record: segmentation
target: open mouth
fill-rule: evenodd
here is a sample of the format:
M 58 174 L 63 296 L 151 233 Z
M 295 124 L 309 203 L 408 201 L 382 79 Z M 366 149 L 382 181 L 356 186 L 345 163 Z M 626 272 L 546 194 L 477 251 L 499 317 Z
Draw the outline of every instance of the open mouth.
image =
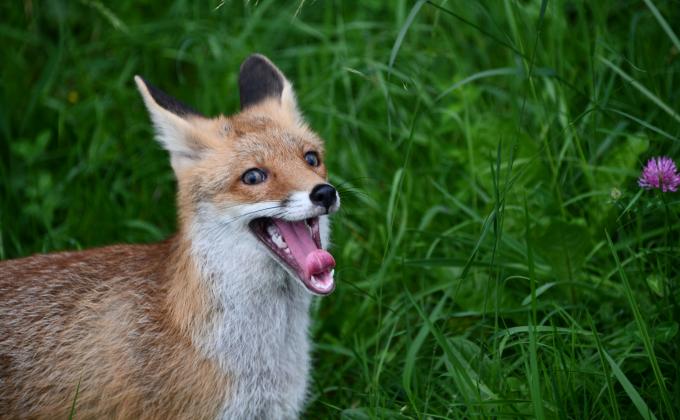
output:
M 274 218 L 259 218 L 252 221 L 249 225 L 256 237 L 269 248 L 282 264 L 295 273 L 309 291 L 316 294 L 323 295 L 331 294 L 335 286 L 333 278 L 335 262 L 331 254 L 322 249 L 320 237 L 318 217 L 308 219 L 296 221 L 290 221 Z

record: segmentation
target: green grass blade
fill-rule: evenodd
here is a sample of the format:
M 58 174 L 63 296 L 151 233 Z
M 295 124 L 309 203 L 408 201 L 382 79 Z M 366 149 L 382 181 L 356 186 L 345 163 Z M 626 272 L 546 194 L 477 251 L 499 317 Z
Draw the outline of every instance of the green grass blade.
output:
M 631 400 L 643 419 L 648 420 L 656 420 L 656 417 L 649 408 L 646 403 L 639 394 L 633 385 L 623 372 L 620 367 L 612 357 L 604 350 L 604 356 L 609 364 L 610 368 L 628 396 Z
M 659 24 L 668 36 L 675 47 L 676 51 L 680 51 L 680 41 L 670 26 L 664 18 L 651 0 L 643 0 L 654 16 L 657 20 Z
M 615 249 L 609 233 L 605 231 L 609 247 L 612 254 L 620 277 L 623 283 L 623 289 L 632 312 L 642 340 L 646 354 L 651 364 L 655 379 L 660 391 L 660 395 L 664 406 L 670 419 L 675 419 L 675 413 L 672 407 L 663 375 L 662 375 L 646 323 L 639 309 L 638 305 L 624 269 L 621 265 L 618 255 Z
M 458 89 L 467 84 L 477 80 L 493 77 L 504 76 L 514 76 L 523 75 L 522 71 L 516 68 L 506 67 L 500 68 L 490 69 L 475 73 L 455 83 L 443 91 L 435 98 L 435 103 L 455 90 Z
M 404 362 L 404 366 L 402 376 L 402 385 L 412 405 L 415 407 L 417 406 L 417 397 L 414 392 L 412 385 L 417 358 L 418 353 L 420 350 L 430 332 L 429 324 L 424 322 L 415 338 L 410 344 Z M 447 300 L 446 298 L 441 298 L 430 314 L 430 319 L 433 320 L 438 319 Z
M 532 248 L 529 234 L 531 221 L 528 208 L 527 200 L 525 195 L 524 201 L 525 231 L 525 240 L 527 251 L 527 263 L 529 270 L 529 274 L 531 293 L 531 311 L 529 319 L 528 331 L 529 343 L 529 358 L 530 370 L 527 377 L 529 384 L 534 414 L 537 419 L 544 419 L 545 415 L 540 381 L 541 377 L 538 367 L 537 339 L 536 334 L 537 305 L 536 298 L 536 281 Z
M 395 61 L 402 44 L 407 33 L 409 28 L 418 14 L 423 5 L 428 1 L 426 0 L 418 0 L 414 5 L 411 10 L 404 23 L 400 29 L 397 37 L 391 51 L 389 60 L 388 65 L 390 68 L 393 67 Z
M 641 188 L 629 202 L 617 218 L 617 221 L 621 219 L 625 214 L 629 212 L 638 201 L 644 192 Z
M 607 391 L 610 404 L 613 410 L 614 419 L 619 420 L 621 417 L 619 407 L 611 377 L 608 371 L 606 362 L 605 362 L 607 354 L 602 346 L 599 336 L 591 316 L 588 313 L 588 321 L 594 338 L 601 364 L 605 379 L 605 384 Z
M 541 376 L 538 367 L 537 340 L 533 322 L 530 320 L 530 324 L 528 329 L 529 345 L 529 361 L 530 369 L 527 376 L 527 380 L 529 384 L 535 419 L 545 419 L 544 403 L 541 390 Z
M 658 127 L 632 115 L 617 109 L 609 108 L 607 110 L 623 116 L 664 137 L 672 141 L 680 141 L 680 137 L 674 136 Z
M 635 88 L 646 97 L 656 104 L 660 108 L 678 122 L 680 122 L 680 115 L 664 102 L 632 77 L 625 72 L 619 67 L 605 58 L 600 56 L 599 59 L 602 62 Z
M 415 300 L 409 291 L 405 289 L 405 293 L 411 303 L 427 326 L 446 356 L 447 366 L 450 374 L 458 386 L 462 396 L 469 404 L 471 398 L 477 399 L 483 396 L 487 398 L 495 398 L 496 394 L 474 374 L 469 364 L 465 362 L 461 354 L 453 347 L 449 341 L 443 334 L 440 329 L 436 327 L 428 315 L 423 310 L 421 306 Z
M 68 418 L 69 420 L 73 420 L 75 418 L 77 401 L 79 394 L 79 389 L 81 384 L 81 380 L 79 380 L 76 388 L 74 397 L 72 403 Z

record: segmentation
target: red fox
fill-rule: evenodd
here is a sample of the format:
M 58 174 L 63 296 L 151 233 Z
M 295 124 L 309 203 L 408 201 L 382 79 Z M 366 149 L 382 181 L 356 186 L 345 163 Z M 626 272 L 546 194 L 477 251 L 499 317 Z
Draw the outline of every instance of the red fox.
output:
M 168 151 L 177 180 L 178 233 L 163 242 L 149 245 L 118 245 L 78 252 L 63 252 L 0 262 L 0 418 L 66 418 L 74 404 L 77 418 L 289 419 L 299 417 L 305 401 L 310 366 L 309 307 L 312 295 L 326 295 L 334 291 L 334 258 L 326 250 L 329 238 L 328 215 L 337 211 L 341 201 L 335 188 L 328 183 L 322 141 L 306 124 L 296 102 L 292 86 L 279 69 L 264 56 L 256 54 L 245 59 L 239 73 L 240 112 L 232 116 L 207 118 L 136 76 L 135 81 L 154 124 L 157 141 Z

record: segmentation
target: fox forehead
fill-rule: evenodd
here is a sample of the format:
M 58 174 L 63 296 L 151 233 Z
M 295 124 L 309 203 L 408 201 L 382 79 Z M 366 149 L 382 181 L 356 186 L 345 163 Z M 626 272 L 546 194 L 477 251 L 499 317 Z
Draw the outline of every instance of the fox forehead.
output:
M 309 127 L 280 123 L 268 116 L 258 115 L 253 116 L 238 114 L 231 117 L 222 116 L 211 119 L 200 117 L 194 118 L 192 122 L 196 128 L 191 138 L 193 144 L 202 151 L 200 155 L 203 161 L 215 157 L 224 163 L 225 159 L 229 161 L 230 165 L 238 167 L 245 163 L 263 164 L 273 160 L 296 159 L 303 157 L 306 152 L 313 151 L 323 158 L 324 151 L 323 141 Z
M 282 124 L 267 116 L 258 115 L 254 116 L 238 116 L 232 117 L 230 126 L 225 127 L 226 143 L 228 150 L 233 157 L 240 161 L 252 161 L 264 163 L 276 158 L 299 158 L 309 151 L 314 151 L 321 155 L 323 154 L 323 142 L 315 133 L 303 126 Z

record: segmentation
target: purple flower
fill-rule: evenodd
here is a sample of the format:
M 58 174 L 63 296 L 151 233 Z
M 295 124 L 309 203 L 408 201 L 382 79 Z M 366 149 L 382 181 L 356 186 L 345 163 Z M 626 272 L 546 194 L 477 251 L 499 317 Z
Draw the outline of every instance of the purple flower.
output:
M 680 175 L 678 175 L 676 166 L 672 159 L 664 156 L 649 159 L 638 181 L 638 185 L 645 189 L 651 189 L 656 188 L 660 189 L 664 192 L 671 191 L 675 192 L 680 184 Z

